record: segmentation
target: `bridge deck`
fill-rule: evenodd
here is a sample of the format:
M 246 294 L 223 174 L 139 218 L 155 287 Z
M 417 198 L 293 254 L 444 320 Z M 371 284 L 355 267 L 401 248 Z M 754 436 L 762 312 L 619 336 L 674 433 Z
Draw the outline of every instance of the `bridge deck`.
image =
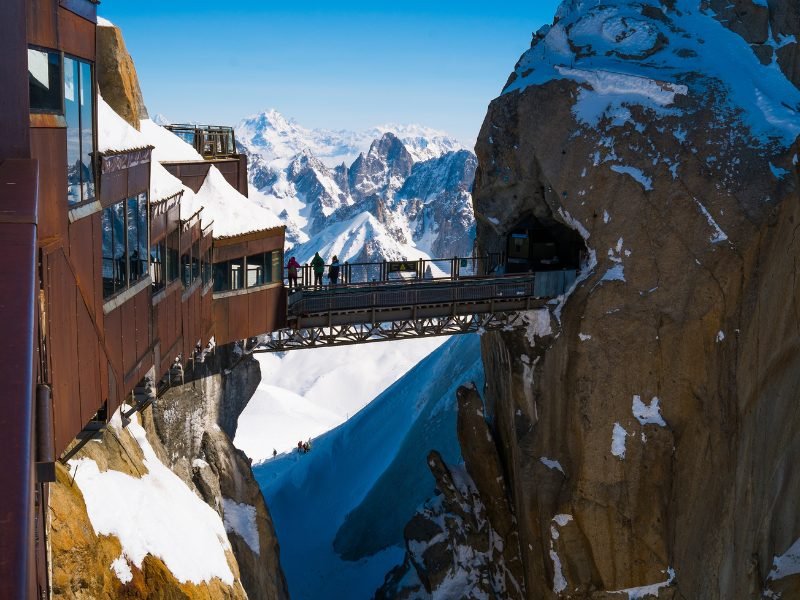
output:
M 395 339 L 475 332 L 484 329 L 508 329 L 519 321 L 510 317 L 521 311 L 542 307 L 549 301 L 567 291 L 575 281 L 576 273 L 573 269 L 523 274 L 433 281 L 415 280 L 396 282 L 354 284 L 333 288 L 305 289 L 289 295 L 288 312 L 289 329 L 271 333 L 263 340 L 262 351 L 282 351 L 299 348 L 349 344 Z

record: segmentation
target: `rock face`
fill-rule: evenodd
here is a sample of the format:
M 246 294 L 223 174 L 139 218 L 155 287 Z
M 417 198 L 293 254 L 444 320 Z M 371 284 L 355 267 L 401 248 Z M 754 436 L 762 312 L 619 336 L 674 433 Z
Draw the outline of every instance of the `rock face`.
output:
M 171 598 L 214 599 L 218 598 L 280 600 L 289 598 L 279 559 L 279 550 L 271 518 L 246 456 L 232 446 L 238 416 L 261 378 L 257 362 L 231 347 L 219 348 L 195 366 L 193 382 L 171 388 L 143 413 L 143 430 L 154 457 L 143 456 L 141 442 L 115 417 L 99 443 L 89 443 L 65 469 L 60 468 L 58 483 L 51 486 L 53 587 L 55 598 Z M 222 542 L 214 538 L 223 550 L 234 581 L 227 583 L 217 576 L 197 584 L 180 580 L 171 570 L 170 560 L 148 552 L 138 568 L 133 557 L 123 554 L 119 536 L 95 533 L 95 520 L 108 490 L 96 485 L 87 492 L 95 496 L 86 500 L 79 486 L 90 485 L 93 479 L 82 474 L 95 467 L 100 474 L 113 473 L 117 482 L 122 474 L 129 478 L 123 484 L 137 491 L 136 480 L 148 476 L 148 460 L 163 463 L 160 467 L 169 477 L 182 479 L 183 499 L 174 496 L 174 489 L 155 483 L 162 493 L 146 495 L 140 489 L 137 494 L 154 502 L 148 507 L 121 505 L 110 526 L 117 529 L 117 520 L 141 519 L 157 521 L 165 511 L 164 503 L 199 503 L 207 512 L 210 505 Z M 141 536 L 132 546 L 153 545 L 153 530 L 143 523 Z M 182 531 L 188 545 L 197 539 L 192 531 Z M 189 528 L 205 528 L 208 522 L 192 521 Z M 95 518 L 86 509 L 90 499 L 93 503 Z M 178 557 L 190 551 L 178 545 Z M 203 545 L 204 553 L 218 548 Z M 123 566 L 115 575 L 114 564 Z
M 599 2 L 574 0 L 563 3 L 554 25 L 538 31 L 500 97 L 491 104 L 476 147 L 479 163 L 474 193 L 479 245 L 482 251 L 505 251 L 508 233 L 520 226 L 577 229 L 585 240 L 583 273 L 571 295 L 554 302 L 548 312 L 530 315 L 528 331 L 486 334 L 481 340 L 487 379 L 487 403 L 518 524 L 528 598 L 617 598 L 610 592 L 704 599 L 795 597 L 798 589 L 798 559 L 800 480 L 791 473 L 800 445 L 796 391 L 800 382 L 799 238 L 800 208 L 797 165 L 800 99 L 795 59 L 800 31 L 796 2 L 711 2 L 701 8 L 691 1 Z
M 109 105 L 132 126 L 138 130 L 140 126 L 140 120 L 147 119 L 148 115 L 143 98 L 134 64 L 126 48 L 121 31 L 115 27 L 102 26 L 97 28 L 97 42 L 96 75 L 100 93 Z
M 154 403 L 148 424 L 163 443 L 166 455 L 161 459 L 223 517 L 233 551 L 240 568 L 243 585 L 250 599 L 274 600 L 288 598 L 288 590 L 280 565 L 279 548 L 271 517 L 245 454 L 233 446 L 238 417 L 253 394 L 260 380 L 260 369 L 257 361 L 242 352 L 236 344 L 218 348 L 201 363 L 196 364 L 192 382 L 170 389 Z M 237 516 L 242 511 L 251 513 L 257 531 L 243 532 L 235 527 Z
M 518 537 L 512 508 L 509 503 L 499 456 L 485 418 L 481 399 L 474 387 L 461 387 L 458 392 L 458 435 L 465 463 L 456 467 L 446 465 L 437 451 L 432 451 L 428 457 L 428 465 L 436 481 L 438 496 L 417 513 L 405 528 L 406 554 L 404 562 L 389 573 L 384 584 L 375 595 L 376 600 L 402 598 L 513 599 L 523 599 L 525 595 Z

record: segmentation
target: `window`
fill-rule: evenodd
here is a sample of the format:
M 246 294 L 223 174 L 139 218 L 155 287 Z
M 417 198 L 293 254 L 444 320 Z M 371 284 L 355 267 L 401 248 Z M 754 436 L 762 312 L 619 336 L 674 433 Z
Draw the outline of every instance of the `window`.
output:
M 95 195 L 94 170 L 93 156 L 94 152 L 94 132 L 93 125 L 94 103 L 94 91 L 92 65 L 86 62 L 69 57 L 64 57 L 64 113 L 67 125 L 67 172 L 68 186 L 67 195 L 69 204 L 76 204 L 94 199 Z
M 187 249 L 187 253 L 181 255 L 181 272 L 182 282 L 184 287 L 188 288 L 191 284 L 192 279 L 191 276 L 191 247 Z
M 167 256 L 166 249 L 166 238 L 151 246 L 150 255 L 150 271 L 152 280 L 153 292 L 154 294 L 165 288 L 167 279 L 167 269 L 166 260 Z
M 203 257 L 202 268 L 202 285 L 206 287 L 212 279 L 212 250 L 213 249 L 209 248 Z
M 147 275 L 149 268 L 147 205 L 147 194 L 142 194 L 109 207 L 103 210 L 101 219 L 102 227 L 102 262 L 103 294 L 106 299 L 125 289 Z
M 192 267 L 192 282 L 196 281 L 200 276 L 201 272 L 199 244 L 199 240 L 193 243 L 192 248 L 192 255 L 191 259 Z
M 166 266 L 167 282 L 170 283 L 176 280 L 179 276 L 179 230 L 175 229 L 167 235 L 166 242 Z
M 213 264 L 214 292 L 244 289 L 245 285 L 245 261 L 243 257 L 236 259 L 220 263 Z M 250 272 L 247 277 L 251 277 Z
M 28 48 L 28 66 L 30 105 L 31 112 L 63 113 L 63 105 L 61 72 L 61 54 L 57 52 Z
M 265 281 L 265 274 L 271 274 L 271 264 L 269 272 L 265 269 L 268 264 L 270 253 L 264 253 L 247 257 L 247 288 L 263 285 L 268 279 L 269 275 L 267 275 L 267 279 Z

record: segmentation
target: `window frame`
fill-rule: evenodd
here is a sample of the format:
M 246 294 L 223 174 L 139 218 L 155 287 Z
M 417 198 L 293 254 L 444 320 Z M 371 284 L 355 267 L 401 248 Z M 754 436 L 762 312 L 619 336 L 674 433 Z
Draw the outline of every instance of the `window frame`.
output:
M 139 254 L 140 246 L 139 217 L 142 213 L 141 203 L 145 203 L 144 214 L 149 215 L 149 196 L 147 192 L 143 192 L 106 206 L 101 212 L 101 224 L 106 220 L 106 215 L 122 206 L 122 213 L 124 237 L 124 249 L 123 253 L 124 277 L 121 285 L 118 289 L 115 282 L 113 286 L 113 292 L 107 295 L 105 287 L 105 278 L 101 265 L 101 274 L 103 290 L 103 303 L 108 302 L 144 281 L 151 276 L 150 243 L 150 227 L 149 218 L 144 220 L 146 232 L 146 263 L 142 266 L 140 257 L 139 259 L 143 272 L 134 280 L 131 276 L 132 266 L 130 242 L 129 219 L 129 202 L 134 199 L 137 203 L 136 244 L 135 251 Z M 115 256 L 115 231 L 112 225 L 110 229 L 111 236 L 112 266 L 112 273 L 118 259 Z M 105 231 L 101 225 L 101 263 L 109 260 L 104 254 Z
M 60 108 L 55 110 L 47 109 L 34 109 L 30 105 L 29 99 L 29 112 L 32 114 L 42 114 L 64 116 L 65 110 L 65 96 L 64 57 L 64 52 L 57 49 L 49 48 L 33 44 L 28 44 L 27 50 L 32 50 L 49 54 L 53 54 L 58 56 L 60 76 L 59 90 L 60 94 Z M 28 66 L 28 72 L 30 72 L 30 66 Z

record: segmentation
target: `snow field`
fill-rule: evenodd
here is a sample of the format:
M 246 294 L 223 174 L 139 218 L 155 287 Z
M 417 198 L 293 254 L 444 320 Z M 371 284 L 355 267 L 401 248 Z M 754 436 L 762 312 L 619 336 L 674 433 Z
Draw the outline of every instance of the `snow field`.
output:
M 480 388 L 484 382 L 477 335 L 452 337 L 344 424 L 314 440 L 311 452 L 305 456 L 292 452 L 256 466 L 254 470 L 270 509 L 281 546 L 282 561 L 292 597 L 300 600 L 317 598 L 356 600 L 370 598 L 390 569 L 401 562 L 403 557 L 403 528 L 414 513 L 433 493 L 433 479 L 427 467 L 427 453 L 437 448 L 448 463 L 461 462 L 455 431 L 456 388 L 474 379 Z

